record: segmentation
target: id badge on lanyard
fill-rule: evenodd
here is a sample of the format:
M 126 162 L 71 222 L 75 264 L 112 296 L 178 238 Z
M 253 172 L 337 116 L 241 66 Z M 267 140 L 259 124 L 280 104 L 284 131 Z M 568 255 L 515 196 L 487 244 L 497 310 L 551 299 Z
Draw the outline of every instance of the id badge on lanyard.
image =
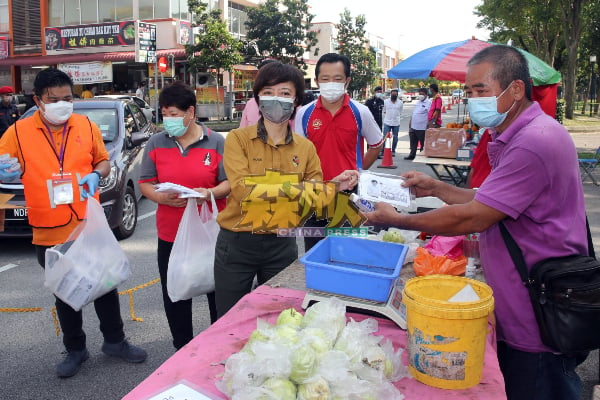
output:
M 68 204 L 73 203 L 73 178 L 71 173 L 63 173 L 61 174 L 53 174 L 51 182 L 51 198 L 55 205 Z

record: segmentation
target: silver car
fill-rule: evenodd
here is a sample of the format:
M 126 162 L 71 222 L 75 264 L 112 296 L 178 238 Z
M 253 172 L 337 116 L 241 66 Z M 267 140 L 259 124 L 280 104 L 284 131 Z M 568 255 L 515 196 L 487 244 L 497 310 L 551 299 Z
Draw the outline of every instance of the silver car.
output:
M 154 109 L 151 105 L 141 98 L 133 95 L 120 94 L 116 95 L 98 95 L 93 98 L 100 99 L 126 99 L 133 100 L 143 112 L 148 120 L 156 124 L 156 114 Z

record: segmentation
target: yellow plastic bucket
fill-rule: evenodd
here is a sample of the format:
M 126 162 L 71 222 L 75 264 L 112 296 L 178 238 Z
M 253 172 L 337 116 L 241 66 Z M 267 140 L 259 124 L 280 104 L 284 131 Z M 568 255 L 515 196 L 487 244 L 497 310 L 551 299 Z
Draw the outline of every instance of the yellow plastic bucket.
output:
M 444 275 L 430 275 L 411 279 L 407 281 L 403 291 L 403 301 L 406 306 L 408 335 L 409 370 L 417 380 L 430 386 L 447 389 L 462 389 L 474 386 L 480 382 L 483 368 L 488 319 L 489 314 L 493 311 L 494 302 L 491 287 L 479 281 L 463 277 Z M 465 287 L 468 282 L 481 299 L 475 301 L 463 302 L 452 302 L 446 301 Z

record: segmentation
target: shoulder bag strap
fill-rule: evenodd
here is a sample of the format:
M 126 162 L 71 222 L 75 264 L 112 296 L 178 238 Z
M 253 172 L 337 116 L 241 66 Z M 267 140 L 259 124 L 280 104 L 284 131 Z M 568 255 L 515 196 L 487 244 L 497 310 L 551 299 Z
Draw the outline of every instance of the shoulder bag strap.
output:
M 499 226 L 503 239 L 514 263 L 521 277 L 522 281 L 526 284 L 529 282 L 528 273 L 522 252 L 517 244 L 506 228 L 502 221 L 500 221 Z M 588 220 L 586 215 L 586 225 L 588 244 L 588 255 L 593 258 L 595 258 L 595 252 Z
M 527 285 L 529 281 L 528 277 L 528 273 L 522 252 L 521 250 L 501 220 L 498 224 L 504 241 L 512 259 L 520 276 L 522 281 Z

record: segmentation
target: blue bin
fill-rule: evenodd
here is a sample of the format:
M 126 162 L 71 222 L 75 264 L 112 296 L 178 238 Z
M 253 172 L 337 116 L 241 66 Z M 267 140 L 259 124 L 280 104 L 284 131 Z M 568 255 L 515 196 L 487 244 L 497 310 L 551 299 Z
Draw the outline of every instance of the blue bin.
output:
M 299 260 L 305 265 L 306 288 L 310 289 L 380 302 L 386 302 L 389 296 L 395 280 L 399 277 L 400 271 L 409 248 L 402 244 L 347 237 L 329 236 L 319 242 Z

